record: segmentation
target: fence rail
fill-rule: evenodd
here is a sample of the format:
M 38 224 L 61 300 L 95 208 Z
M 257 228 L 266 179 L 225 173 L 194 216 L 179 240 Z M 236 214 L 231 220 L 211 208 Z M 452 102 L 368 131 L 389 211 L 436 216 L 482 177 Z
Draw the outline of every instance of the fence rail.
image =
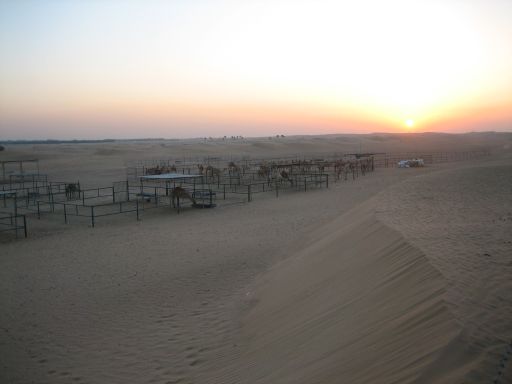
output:
M 18 236 L 18 232 L 21 231 L 26 239 L 27 235 L 27 231 L 26 216 L 24 215 L 8 213 L 0 213 L 0 232 L 15 232 L 16 239 Z

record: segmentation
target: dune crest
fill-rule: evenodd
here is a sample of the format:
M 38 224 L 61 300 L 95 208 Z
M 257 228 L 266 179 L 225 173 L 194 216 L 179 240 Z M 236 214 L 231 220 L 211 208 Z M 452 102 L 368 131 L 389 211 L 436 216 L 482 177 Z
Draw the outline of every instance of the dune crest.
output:
M 297 255 L 287 259 L 272 269 L 256 283 L 255 290 L 247 295 L 253 304 L 243 322 L 242 333 L 242 371 L 247 382 L 284 383 L 337 383 L 341 381 L 353 383 L 371 383 L 412 382 L 419 378 L 423 369 L 434 361 L 440 352 L 458 333 L 458 328 L 443 300 L 445 280 L 420 250 L 411 245 L 401 234 L 376 219 L 369 204 L 355 209 L 333 222 L 321 237 Z

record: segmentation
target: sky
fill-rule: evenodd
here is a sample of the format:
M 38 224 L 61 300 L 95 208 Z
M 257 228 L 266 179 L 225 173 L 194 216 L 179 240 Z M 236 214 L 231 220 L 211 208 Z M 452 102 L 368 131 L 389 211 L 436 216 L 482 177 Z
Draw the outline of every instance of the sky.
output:
M 236 135 L 255 136 L 305 134 L 427 131 L 460 132 L 492 130 L 512 132 L 512 0 L 381 1 L 273 0 L 269 1 L 129 0 L 62 0 L 58 1 L 0 0 L 0 139 L 72 139 L 157 137 L 172 138 Z

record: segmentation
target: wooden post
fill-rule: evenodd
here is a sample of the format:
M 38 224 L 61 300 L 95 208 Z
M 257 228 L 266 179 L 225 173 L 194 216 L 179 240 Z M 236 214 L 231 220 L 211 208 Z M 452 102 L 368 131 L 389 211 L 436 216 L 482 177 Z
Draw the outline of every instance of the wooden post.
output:
M 304 184 L 305 182 L 304 186 L 304 190 L 306 193 L 307 189 L 307 180 L 305 176 L 304 179 Z
M 127 179 L 126 183 L 127 199 L 127 201 L 130 201 L 129 188 L 129 183 Z
M 136 200 L 136 211 L 137 221 L 139 221 L 139 202 L 137 198 Z
M 248 187 L 248 202 L 252 201 L 251 200 L 251 184 L 249 184 Z
M 95 225 L 94 214 L 94 206 L 89 207 L 91 208 L 91 222 L 93 229 Z
M 276 197 L 277 199 L 279 196 L 279 192 L 277 180 L 275 180 Z
M 23 220 L 24 230 L 24 235 L 26 239 L 27 237 L 27 229 L 26 218 L 24 214 L 23 216 Z
M 227 185 L 223 184 L 223 200 L 227 199 L 226 198 L 226 186 Z
M 40 203 L 41 202 L 37 201 L 37 211 L 38 219 L 40 219 Z
M 112 201 L 114 205 L 115 203 L 115 189 L 113 184 L 112 189 Z
M 67 223 L 67 216 L 66 205 L 67 204 L 63 203 L 64 213 L 64 219 L 66 225 Z

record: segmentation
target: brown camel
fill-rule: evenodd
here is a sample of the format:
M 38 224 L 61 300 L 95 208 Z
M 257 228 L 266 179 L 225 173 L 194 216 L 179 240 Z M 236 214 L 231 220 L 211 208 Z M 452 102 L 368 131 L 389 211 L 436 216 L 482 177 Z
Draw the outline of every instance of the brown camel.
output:
M 79 199 L 80 197 L 80 191 L 79 186 L 78 184 L 70 183 L 71 184 L 66 184 L 65 191 L 65 193 L 67 200 Z
M 269 167 L 266 165 L 261 164 L 259 168 L 257 173 L 259 177 L 266 177 L 268 178 L 270 171 Z
M 234 174 L 239 174 L 241 171 L 240 167 L 235 163 L 232 160 L 228 165 L 228 169 L 229 173 L 233 175 Z
M 186 199 L 190 200 L 193 204 L 196 204 L 196 200 L 183 188 L 181 187 L 176 187 L 172 189 L 171 196 L 172 204 L 173 208 L 176 208 L 176 201 L 178 201 L 178 209 L 179 207 L 179 200 L 182 199 Z
M 289 182 L 293 187 L 293 179 L 291 179 L 289 174 L 286 169 L 282 169 L 277 175 L 277 181 L 278 179 L 279 183 L 282 183 L 282 181 L 286 181 Z
M 216 176 L 218 181 L 220 184 L 220 180 L 222 173 L 223 172 L 219 169 L 209 165 L 209 166 L 206 167 L 206 176 L 210 175 L 214 181 L 215 179 Z

